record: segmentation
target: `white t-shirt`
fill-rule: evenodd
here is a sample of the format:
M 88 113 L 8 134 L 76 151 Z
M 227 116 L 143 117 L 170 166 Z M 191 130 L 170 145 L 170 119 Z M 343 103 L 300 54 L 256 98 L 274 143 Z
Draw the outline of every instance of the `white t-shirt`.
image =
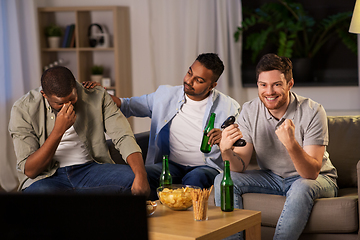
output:
M 190 99 L 185 95 L 186 101 L 177 115 L 173 119 L 170 126 L 169 141 L 170 149 L 169 160 L 173 161 L 180 164 L 188 166 L 194 166 L 205 165 L 205 161 L 204 154 L 200 151 L 200 147 L 203 135 L 203 129 L 202 124 L 207 104 L 210 98 L 210 97 L 200 101 L 194 101 Z
M 70 166 L 72 165 L 83 164 L 87 162 L 93 161 L 93 160 L 86 149 L 85 146 L 80 140 L 73 126 L 71 126 L 64 134 L 55 153 L 53 158 L 54 160 L 59 162 L 60 166 L 61 167 Z

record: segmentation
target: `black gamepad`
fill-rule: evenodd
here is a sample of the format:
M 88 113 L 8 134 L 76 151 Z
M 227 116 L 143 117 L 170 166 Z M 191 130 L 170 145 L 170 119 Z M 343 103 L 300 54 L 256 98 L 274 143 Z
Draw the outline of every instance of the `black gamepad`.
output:
M 233 116 L 229 116 L 223 123 L 221 126 L 222 129 L 224 129 L 232 124 L 234 124 L 235 120 L 235 117 Z M 236 146 L 241 147 L 246 145 L 246 141 L 244 139 L 240 139 L 236 141 L 233 145 L 234 146 Z

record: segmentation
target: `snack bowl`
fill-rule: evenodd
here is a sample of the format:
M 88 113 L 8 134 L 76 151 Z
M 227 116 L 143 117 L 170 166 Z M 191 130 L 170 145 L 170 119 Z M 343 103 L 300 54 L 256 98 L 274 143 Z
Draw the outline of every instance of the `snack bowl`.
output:
M 158 204 L 154 201 L 146 201 L 146 207 L 147 215 L 150 216 L 155 212 L 157 205 Z
M 169 208 L 173 210 L 182 211 L 182 210 L 186 210 L 192 206 L 192 200 L 191 191 L 194 189 L 201 189 L 200 187 L 188 185 L 174 184 L 170 186 L 161 187 L 157 188 L 157 194 L 160 201 L 163 204 Z

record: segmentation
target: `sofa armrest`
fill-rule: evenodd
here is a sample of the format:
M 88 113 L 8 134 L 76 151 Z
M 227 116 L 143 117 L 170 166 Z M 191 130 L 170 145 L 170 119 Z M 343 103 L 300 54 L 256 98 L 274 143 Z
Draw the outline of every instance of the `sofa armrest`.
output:
M 359 200 L 360 198 L 360 187 L 359 189 L 360 183 L 360 159 L 357 164 L 357 175 L 358 191 L 358 198 Z M 358 220 L 359 218 L 359 227 L 358 234 L 360 234 L 360 211 L 358 211 L 359 216 Z M 358 200 L 358 209 L 360 209 L 360 201 Z
M 134 135 L 137 143 L 140 147 L 142 151 L 142 154 L 144 162 L 145 164 L 145 161 L 147 153 L 149 138 L 149 131 L 145 132 L 143 132 L 135 134 Z M 108 146 L 110 155 L 113 161 L 117 164 L 126 164 L 122 157 L 120 153 L 115 147 L 111 139 L 107 139 L 106 142 Z

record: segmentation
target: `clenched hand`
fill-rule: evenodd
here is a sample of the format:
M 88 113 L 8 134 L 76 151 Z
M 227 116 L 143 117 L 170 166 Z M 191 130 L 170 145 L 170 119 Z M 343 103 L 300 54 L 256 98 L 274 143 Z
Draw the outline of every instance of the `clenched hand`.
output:
M 286 148 L 286 145 L 292 142 L 295 138 L 295 126 L 292 120 L 288 119 L 286 119 L 277 129 L 275 132 L 279 139 L 283 144 Z

